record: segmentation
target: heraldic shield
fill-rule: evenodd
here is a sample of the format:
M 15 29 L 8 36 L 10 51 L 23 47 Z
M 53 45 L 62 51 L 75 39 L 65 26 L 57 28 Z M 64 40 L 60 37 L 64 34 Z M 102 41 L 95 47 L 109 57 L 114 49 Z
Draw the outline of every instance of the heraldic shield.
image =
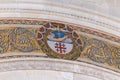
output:
M 42 51 L 46 53 L 49 57 L 59 58 L 66 59 L 73 59 L 73 60 L 78 58 L 80 56 L 82 48 L 82 42 L 80 38 L 77 33 L 73 30 L 72 29 L 72 28 L 63 24 L 53 23 L 46 23 L 45 25 L 41 26 L 38 32 L 38 42 L 41 47 Z

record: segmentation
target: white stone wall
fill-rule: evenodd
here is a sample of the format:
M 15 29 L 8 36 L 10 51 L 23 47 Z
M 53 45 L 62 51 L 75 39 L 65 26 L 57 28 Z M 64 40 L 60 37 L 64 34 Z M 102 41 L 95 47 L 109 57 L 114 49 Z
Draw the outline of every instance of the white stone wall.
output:
M 100 0 L 96 2 L 95 0 L 66 0 L 31 0 L 1 0 L 0 3 L 0 15 L 1 19 L 4 18 L 35 18 L 39 19 L 38 18 L 50 20 L 54 20 L 71 23 L 72 24 L 88 26 L 88 27 L 102 31 L 112 34 L 117 35 L 115 36 L 120 36 L 119 30 L 120 32 L 120 26 L 119 28 L 120 23 L 119 18 L 116 18 L 116 16 L 113 16 L 109 14 L 106 14 L 104 8 L 105 10 L 106 6 L 104 6 L 105 2 L 107 4 L 111 4 L 112 2 L 113 1 L 108 1 L 104 0 L 102 1 Z M 103 12 L 98 11 L 96 10 L 100 10 Z M 107 7 L 109 7 L 113 6 L 111 5 Z M 102 5 L 103 8 L 101 8 L 101 5 Z M 100 7 L 96 7 L 99 5 Z M 115 12 L 116 11 L 111 11 L 113 12 Z M 116 3 L 115 1 L 114 4 Z M 91 7 L 89 6 L 92 5 Z M 111 10 L 111 8 L 109 9 Z M 108 13 L 110 13 L 109 11 Z M 110 3 L 107 3 L 108 2 Z
M 62 80 L 80 80 L 78 79 L 87 80 L 119 80 L 120 78 L 120 74 L 109 69 L 101 68 L 103 67 L 93 66 L 93 65 L 81 62 L 77 62 L 64 60 L 54 59 L 44 58 L 40 57 L 42 58 L 22 58 L 6 59 L 0 61 L 0 80 L 31 80 L 35 79 L 36 80 Z
M 82 25 L 86 26 L 89 28 L 97 29 L 98 30 L 112 34 L 120 37 L 120 23 L 119 18 L 115 18 L 120 16 L 119 11 L 119 4 L 118 6 L 119 1 L 118 0 L 114 0 L 114 2 L 111 0 L 84 0 L 0 0 L 0 19 L 7 19 L 12 18 L 17 19 L 21 18 L 21 19 L 25 18 L 26 19 L 31 19 L 48 20 L 62 22 L 69 23 L 67 24 Z M 28 58 L 26 58 L 22 57 L 24 58 L 5 59 L 0 61 L 0 80 L 50 80 L 98 80 L 120 80 L 120 73 L 118 72 L 114 72 L 113 70 L 107 69 L 89 64 L 81 62 L 77 62 L 71 61 L 52 59 L 46 58 L 32 58 L 34 57 Z
M 79 80 L 77 79 L 84 80 L 103 80 L 101 79 L 85 75 L 73 73 L 67 72 L 58 71 L 44 70 L 17 70 L 19 71 L 6 72 L 0 73 L 0 80 Z

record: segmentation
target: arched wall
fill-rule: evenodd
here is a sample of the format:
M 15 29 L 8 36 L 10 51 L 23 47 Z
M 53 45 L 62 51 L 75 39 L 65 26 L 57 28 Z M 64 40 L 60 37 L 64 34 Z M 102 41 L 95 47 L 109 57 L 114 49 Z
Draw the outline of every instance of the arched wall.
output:
M 92 3 L 89 5 L 85 7 L 80 5 L 75 5 L 79 2 L 81 1 L 76 0 L 76 2 L 68 2 L 53 0 L 55 2 L 51 2 L 46 0 L 33 1 L 21 0 L 8 0 L 10 1 L 4 0 L 6 1 L 0 1 L 0 36 L 2 36 L 0 44 L 0 57 L 1 61 L 0 62 L 1 66 L 0 67 L 0 72 L 1 70 L 0 76 L 4 76 L 4 73 L 9 75 L 9 72 L 15 74 L 14 71 L 17 73 L 17 71 L 24 74 L 25 73 L 21 70 L 25 70 L 29 72 L 29 70 L 43 70 L 43 72 L 47 73 L 46 70 L 54 71 L 58 71 L 70 73 L 72 74 L 73 79 L 69 79 L 72 80 L 76 80 L 79 78 L 84 78 L 80 76 L 83 75 L 89 75 L 83 79 L 83 80 L 96 78 L 98 80 L 119 80 L 120 67 L 119 62 L 120 64 L 120 45 L 120 35 L 119 31 L 120 31 L 119 23 L 120 21 L 114 16 L 109 16 L 111 15 L 107 13 L 107 8 L 105 9 L 106 13 L 102 13 L 102 11 L 97 11 L 97 9 L 103 9 L 100 7 L 96 7 L 96 11 L 94 11 L 94 6 L 90 7 L 89 6 L 94 3 Z M 67 54 L 69 55 L 63 55 L 59 54 L 52 50 L 47 42 L 47 39 L 46 39 L 50 32 L 49 31 L 49 27 L 52 30 L 56 29 L 56 25 L 60 26 L 61 31 L 64 28 L 68 30 L 70 29 L 67 34 L 69 34 L 69 36 L 73 42 L 74 44 L 72 50 Z M 25 44 L 25 46 L 21 44 L 22 42 L 18 44 L 19 39 L 22 36 L 27 36 L 27 37 L 26 41 L 30 40 L 27 46 Z M 42 29 L 43 27 L 43 33 L 41 30 L 43 41 L 38 38 L 39 29 Z M 77 43 L 76 40 L 80 40 L 79 45 L 76 46 Z M 74 31 L 76 34 L 76 36 L 73 35 Z M 57 59 L 49 59 L 51 58 L 59 58 Z M 70 61 L 64 60 L 62 59 L 67 59 Z M 83 4 L 86 5 L 88 4 Z M 72 61 L 69 60 L 74 60 Z
M 82 7 L 81 5 L 77 6 L 77 4 L 75 7 L 75 3 L 84 3 L 84 1 L 76 1 L 72 4 L 69 0 L 68 2 L 55 0 L 54 2 L 46 0 L 35 1 L 31 1 L 23 0 L 24 1 L 18 0 L 13 0 L 9 1 L 5 0 L 6 1 L 1 1 L 0 9 L 1 11 L 0 16 L 1 14 L 1 18 L 8 17 L 15 18 L 13 17 L 22 18 L 40 18 L 44 19 L 55 20 L 60 21 L 67 22 L 75 24 L 88 26 L 88 27 L 103 31 L 109 33 L 119 36 L 119 20 L 112 16 L 105 14 L 101 12 L 96 12 L 92 7 L 91 9 Z M 99 11 L 99 8 L 98 9 Z
M 1 75 L 0 79 L 2 79 L 7 80 L 12 78 L 16 80 L 17 76 L 16 78 L 15 75 L 14 76 L 13 78 L 12 75 L 13 77 L 12 73 L 17 75 L 21 75 L 23 77 L 21 77 L 17 80 L 22 79 L 30 79 L 30 80 L 32 79 L 28 77 L 32 75 L 34 78 L 34 76 L 38 76 L 40 78 L 47 80 L 45 77 L 46 75 L 50 75 L 50 73 L 54 74 L 54 79 L 51 75 L 51 79 L 55 80 L 56 79 L 58 78 L 58 80 L 62 78 L 64 80 L 76 80 L 78 79 L 89 80 L 87 79 L 92 80 L 119 80 L 120 76 L 120 74 L 110 70 L 99 67 L 89 64 L 81 62 L 68 61 L 64 60 L 53 59 L 45 58 L 41 58 L 43 57 L 39 58 L 25 57 L 26 58 L 21 58 L 7 59 L 0 61 L 1 66 L 0 67 L 0 77 Z M 27 76 L 25 76 L 21 74 L 25 74 Z M 58 75 L 56 74 L 59 74 L 59 78 L 57 77 Z M 40 74 L 41 71 L 42 77 Z M 37 75 L 38 72 L 39 75 Z M 33 74 L 34 72 L 35 74 Z M 11 73 L 11 76 L 10 75 Z M 49 76 L 48 77 L 49 79 Z

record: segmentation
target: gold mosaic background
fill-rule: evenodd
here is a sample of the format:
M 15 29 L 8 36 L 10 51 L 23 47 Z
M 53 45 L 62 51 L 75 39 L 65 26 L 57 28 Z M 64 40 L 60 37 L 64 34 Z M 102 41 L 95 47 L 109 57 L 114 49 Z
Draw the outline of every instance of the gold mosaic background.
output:
M 89 61 L 89 60 L 95 62 L 108 66 L 115 68 L 120 69 L 120 46 L 111 44 L 110 42 L 103 41 L 99 39 L 95 38 L 91 36 L 91 35 L 97 36 L 91 33 L 90 31 L 86 29 L 86 31 L 82 29 L 81 28 L 81 33 L 82 31 L 85 32 L 87 34 L 91 34 L 90 36 L 87 36 L 83 34 L 78 33 L 78 32 L 74 26 L 50 22 L 37 22 L 40 24 L 32 24 L 32 22 L 28 21 L 29 22 L 24 22 L 24 24 L 25 27 L 11 26 L 0 26 L 0 54 L 5 54 L 16 53 L 20 54 L 20 52 L 36 52 L 41 54 L 44 53 L 49 57 L 60 58 L 64 59 L 77 60 L 78 58 L 85 59 Z M 67 28 L 66 32 L 71 35 L 71 36 L 73 39 L 74 45 L 75 43 L 74 51 L 70 53 L 67 55 L 62 55 L 62 56 L 58 54 L 54 54 L 54 52 L 51 52 L 47 46 L 46 45 L 44 38 L 46 36 L 46 32 L 48 31 L 50 27 L 53 29 L 57 26 L 59 26 L 60 29 L 65 29 Z M 116 40 L 118 39 L 109 39 L 109 40 L 120 43 Z M 109 37 L 105 35 L 101 38 L 103 38 L 106 36 L 105 40 L 106 39 Z M 100 35 L 104 35 L 99 33 L 97 33 L 100 38 L 99 34 Z M 17 24 L 19 23 L 15 22 L 13 23 Z M 32 26 L 25 25 L 26 24 L 28 24 Z M 33 26 L 35 25 L 39 26 L 37 27 Z M 79 43 L 80 45 L 78 46 L 77 44 Z M 79 40 L 77 43 L 76 40 Z M 23 24 L 22 22 L 19 24 Z M 79 27 L 78 30 L 80 30 Z M 8 24 L 10 23 L 5 23 Z M 86 32 L 88 31 L 88 33 Z M 39 33 L 41 34 L 38 34 Z

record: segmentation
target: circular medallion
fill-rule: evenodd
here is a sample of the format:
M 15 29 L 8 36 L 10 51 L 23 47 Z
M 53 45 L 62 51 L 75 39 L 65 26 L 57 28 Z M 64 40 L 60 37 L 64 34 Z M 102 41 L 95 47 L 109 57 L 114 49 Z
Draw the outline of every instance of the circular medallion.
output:
M 13 48 L 13 50 L 17 50 L 16 49 L 23 52 L 30 52 L 34 50 L 38 49 L 35 43 L 37 43 L 37 41 L 36 41 L 34 33 L 25 28 L 24 28 L 19 27 L 15 28 L 12 30 L 10 35 L 9 36 L 10 43 Z
M 58 58 L 67 59 L 71 59 L 75 60 L 76 59 L 80 56 L 82 47 L 82 43 L 81 39 L 80 39 L 78 34 L 68 26 L 64 25 L 65 24 L 51 23 L 46 23 L 46 24 L 41 26 L 40 29 L 42 28 L 44 31 L 45 32 L 38 30 L 38 36 L 37 34 L 38 40 L 38 42 L 41 47 L 42 51 L 48 55 L 50 57 Z M 39 37 L 40 35 L 44 37 Z
M 112 55 L 111 52 L 110 48 L 109 48 L 105 42 L 95 39 L 89 39 L 86 44 L 85 47 L 86 47 L 86 51 L 85 52 L 87 53 L 83 54 L 88 57 L 90 59 L 96 62 L 103 63 L 108 62 L 106 63 L 111 64 L 111 60 L 110 60 Z

